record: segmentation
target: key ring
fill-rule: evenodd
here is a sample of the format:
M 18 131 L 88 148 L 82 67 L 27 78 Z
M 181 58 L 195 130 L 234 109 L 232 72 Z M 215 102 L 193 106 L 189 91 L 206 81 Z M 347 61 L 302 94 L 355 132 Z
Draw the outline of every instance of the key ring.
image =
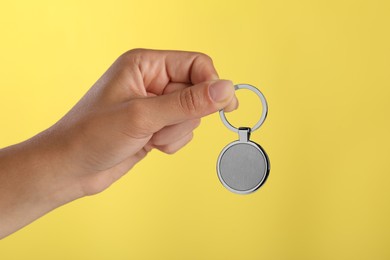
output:
M 247 84 L 239 84 L 234 86 L 235 90 L 242 89 L 248 89 L 256 93 L 259 97 L 262 103 L 263 108 L 260 120 L 254 125 L 252 129 L 248 127 L 244 127 L 236 128 L 230 124 L 226 118 L 223 110 L 220 110 L 220 117 L 227 128 L 238 133 L 239 139 L 230 143 L 223 149 L 218 158 L 217 163 L 217 171 L 218 177 L 222 184 L 229 190 L 235 193 L 242 194 L 248 194 L 253 192 L 260 188 L 265 182 L 268 177 L 270 170 L 270 164 L 268 156 L 262 147 L 258 144 L 250 139 L 251 131 L 257 130 L 263 123 L 267 115 L 268 109 L 267 103 L 265 97 L 258 89 L 251 85 Z
M 235 90 L 243 89 L 247 89 L 253 91 L 260 99 L 263 107 L 262 114 L 259 121 L 251 128 L 251 132 L 252 132 L 258 129 L 264 122 L 267 116 L 268 111 L 268 107 L 267 102 L 264 96 L 261 92 L 260 90 L 253 86 L 248 84 L 238 84 L 234 86 Z M 239 132 L 239 129 L 230 124 L 230 123 L 227 119 L 223 110 L 223 109 L 219 111 L 220 117 L 225 126 L 230 130 L 237 133 Z

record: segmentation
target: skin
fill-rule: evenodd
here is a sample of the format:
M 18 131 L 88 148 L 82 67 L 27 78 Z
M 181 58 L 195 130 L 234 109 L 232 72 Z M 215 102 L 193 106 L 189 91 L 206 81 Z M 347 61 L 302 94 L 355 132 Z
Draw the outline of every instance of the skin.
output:
M 120 56 L 74 107 L 62 118 L 55 125 L 26 141 L 0 150 L 0 239 L 5 237 L 54 209 L 76 199 L 103 191 L 125 174 L 138 162 L 144 158 L 152 149 L 157 149 L 165 153 L 173 154 L 187 144 L 193 138 L 193 131 L 200 123 L 200 118 L 222 109 L 228 112 L 237 108 L 238 104 L 231 81 L 220 80 L 211 60 L 208 56 L 201 53 L 174 51 L 163 51 L 136 49 L 127 52 Z

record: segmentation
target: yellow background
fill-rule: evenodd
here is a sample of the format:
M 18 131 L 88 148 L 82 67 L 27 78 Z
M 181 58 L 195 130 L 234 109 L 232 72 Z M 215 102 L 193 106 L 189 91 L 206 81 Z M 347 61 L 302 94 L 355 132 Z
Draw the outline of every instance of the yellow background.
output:
M 221 77 L 237 83 L 251 83 L 262 90 L 269 102 L 269 116 L 265 123 L 252 137 L 268 151 L 272 167 L 268 181 L 257 193 L 245 196 L 235 195 L 224 189 L 216 176 L 215 165 L 220 150 L 238 136 L 223 126 L 217 114 L 206 117 L 196 132 L 192 143 L 173 156 L 154 151 L 128 174 L 106 191 L 96 196 L 81 199 L 56 210 L 0 242 L 0 259 L 317 259 L 390 259 L 390 168 L 389 163 L 390 61 L 390 4 L 387 0 L 345 1 L 341 0 L 313 1 L 308 0 L 238 1 L 199 0 L 195 1 L 2 1 L 0 9 L 0 146 L 4 147 L 24 140 L 49 127 L 68 111 L 121 53 L 134 47 L 203 51 L 212 57 Z M 243 90 L 239 95 L 241 108 L 228 117 L 236 124 L 253 124 L 259 116 L 260 105 L 256 97 Z

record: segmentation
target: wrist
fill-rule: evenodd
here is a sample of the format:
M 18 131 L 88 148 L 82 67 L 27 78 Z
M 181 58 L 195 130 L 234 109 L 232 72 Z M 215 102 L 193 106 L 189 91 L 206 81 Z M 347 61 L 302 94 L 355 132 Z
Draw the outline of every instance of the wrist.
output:
M 41 201 L 51 208 L 55 208 L 83 196 L 78 179 L 73 173 L 72 166 L 69 156 L 71 148 L 71 143 L 66 140 L 59 132 L 48 129 L 20 145 L 25 146 L 24 150 L 25 156 L 30 159 L 27 162 L 32 170 L 34 189 L 37 195 L 37 199 Z
M 77 180 L 73 179 L 61 162 L 62 153 L 65 149 L 50 131 L 46 131 L 24 142 L 0 150 L 0 238 L 11 233 L 38 218 L 48 212 L 66 203 L 83 196 L 78 184 Z

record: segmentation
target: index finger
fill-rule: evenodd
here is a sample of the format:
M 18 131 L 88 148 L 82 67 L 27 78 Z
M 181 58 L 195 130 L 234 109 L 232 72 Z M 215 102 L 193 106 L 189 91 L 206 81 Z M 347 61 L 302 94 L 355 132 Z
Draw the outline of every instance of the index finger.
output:
M 215 80 L 219 78 L 213 63 L 212 59 L 207 55 L 202 53 L 194 52 L 172 51 L 168 51 L 166 54 L 166 70 L 168 75 L 171 79 L 171 81 L 176 82 L 196 84 L 206 81 Z

